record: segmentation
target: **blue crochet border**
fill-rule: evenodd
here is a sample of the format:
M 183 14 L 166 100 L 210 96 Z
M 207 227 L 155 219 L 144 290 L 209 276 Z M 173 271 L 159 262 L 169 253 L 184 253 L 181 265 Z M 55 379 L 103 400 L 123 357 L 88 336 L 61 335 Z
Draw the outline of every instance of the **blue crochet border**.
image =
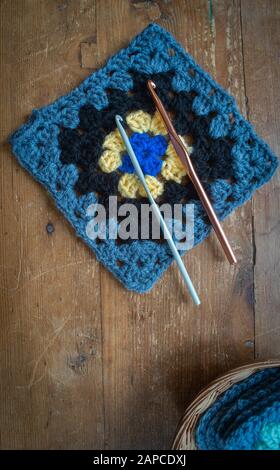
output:
M 98 260 L 102 262 L 128 289 L 140 292 L 148 291 L 171 263 L 172 259 L 167 244 L 156 244 L 150 241 L 134 241 L 128 245 L 116 245 L 113 239 L 99 245 L 87 237 L 85 229 L 89 219 L 86 213 L 86 208 L 97 200 L 93 193 L 78 198 L 73 188 L 78 178 L 78 169 L 73 165 L 63 165 L 60 160 L 60 149 L 58 143 L 58 136 L 61 126 L 76 128 L 79 122 L 79 110 L 85 103 L 91 103 L 100 110 L 107 105 L 106 87 L 110 87 L 128 91 L 134 85 L 127 70 L 131 67 L 142 73 L 155 73 L 166 72 L 171 69 L 175 70 L 175 75 L 172 83 L 174 90 L 196 91 L 197 95 L 193 105 L 194 112 L 199 115 L 207 114 L 212 111 L 216 112 L 211 125 L 210 132 L 212 139 L 226 135 L 233 139 L 235 143 L 232 154 L 240 178 L 235 185 L 233 198 L 227 201 L 227 191 L 229 186 L 224 180 L 212 183 L 211 196 L 220 218 L 223 219 L 252 196 L 255 190 L 270 179 L 277 166 L 277 160 L 268 147 L 256 134 L 252 127 L 240 114 L 233 98 L 226 93 L 207 73 L 202 70 L 167 31 L 155 24 L 151 24 L 142 32 L 133 39 L 129 46 L 110 58 L 105 66 L 87 78 L 82 84 L 67 95 L 60 98 L 52 104 L 33 111 L 28 123 L 20 127 L 11 137 L 12 149 L 18 160 L 25 169 L 48 190 L 54 199 L 56 204 L 75 229 L 76 233 L 86 242 L 95 253 Z M 196 202 L 195 237 L 195 245 L 204 240 L 212 228 L 205 222 L 204 212 L 200 204 Z M 248 148 L 243 143 L 250 140 L 258 143 L 258 150 L 248 158 Z M 253 180 L 248 178 L 252 173 L 253 166 L 257 176 Z M 230 123 L 229 115 L 234 119 L 234 124 Z M 188 74 L 189 68 L 194 73 Z

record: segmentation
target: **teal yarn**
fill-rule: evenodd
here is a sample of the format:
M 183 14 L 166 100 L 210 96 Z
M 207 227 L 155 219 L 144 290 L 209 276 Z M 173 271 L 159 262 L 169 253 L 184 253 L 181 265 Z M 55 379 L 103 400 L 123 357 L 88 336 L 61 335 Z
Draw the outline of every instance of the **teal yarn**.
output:
M 270 423 L 264 425 L 261 430 L 260 433 L 258 440 L 254 446 L 255 451 L 256 450 L 279 450 L 280 448 L 280 423 Z
M 267 368 L 253 374 L 246 379 L 233 385 L 225 392 L 217 398 L 213 405 L 210 406 L 200 418 L 196 430 L 196 444 L 198 449 L 205 450 L 280 450 L 280 367 Z
M 104 129 L 114 114 L 121 114 L 133 91 L 137 105 L 136 109 L 148 109 L 151 105 L 151 99 L 145 95 L 145 82 L 139 87 L 139 77 L 155 79 L 164 102 L 172 95 L 178 111 L 174 124 L 179 133 L 180 129 L 192 128 L 197 135 L 194 145 L 193 160 L 219 217 L 222 221 L 236 208 L 252 197 L 254 191 L 268 181 L 276 170 L 277 160 L 268 147 L 257 135 L 252 127 L 240 114 L 233 98 L 214 81 L 175 40 L 172 35 L 156 24 L 151 24 L 141 33 L 133 39 L 129 46 L 110 58 L 104 67 L 91 75 L 77 88 L 48 106 L 34 110 L 28 122 L 17 130 L 11 138 L 12 149 L 19 162 L 52 196 L 57 206 L 73 226 L 77 235 L 90 247 L 97 257 L 127 289 L 144 292 L 150 289 L 172 262 L 173 258 L 166 243 L 157 243 L 152 240 L 135 240 L 130 243 L 117 244 L 114 240 L 105 240 L 100 243 L 88 237 L 86 227 L 91 218 L 86 209 L 99 200 L 98 186 L 109 193 L 111 187 L 117 187 L 117 171 L 107 180 L 108 175 L 95 176 L 96 191 L 87 191 L 92 174 L 87 170 L 90 165 L 87 159 L 91 153 L 86 149 L 81 152 L 79 126 L 86 132 L 92 123 L 89 109 L 94 111 L 94 123 L 100 125 L 95 134 L 99 144 L 94 146 L 91 158 L 96 159 Z M 202 242 L 210 233 L 211 225 L 199 200 L 190 194 L 187 199 L 195 207 L 194 245 Z M 154 157 L 148 164 L 148 171 L 156 174 L 161 164 L 162 141 L 157 139 L 157 151 L 153 147 Z M 168 193 L 172 203 L 178 195 L 178 188 L 173 184 Z M 76 164 L 75 159 L 80 157 L 85 160 L 81 163 L 86 166 L 85 177 L 81 179 L 81 165 Z M 79 193 L 76 189 L 78 180 L 84 193 Z M 185 187 L 178 185 L 184 197 Z M 60 134 L 64 128 L 63 140 Z M 60 147 L 62 139 L 64 148 Z M 85 147 L 90 144 L 86 140 Z

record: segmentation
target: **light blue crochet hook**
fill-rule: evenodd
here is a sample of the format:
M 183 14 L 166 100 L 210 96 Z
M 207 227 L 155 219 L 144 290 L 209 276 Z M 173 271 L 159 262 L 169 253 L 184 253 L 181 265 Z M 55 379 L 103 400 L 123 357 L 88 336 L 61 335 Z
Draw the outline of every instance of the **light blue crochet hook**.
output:
M 189 290 L 191 296 L 193 300 L 196 305 L 200 305 L 200 300 L 189 276 L 182 260 L 180 256 L 167 226 L 155 201 L 154 200 L 148 187 L 143 173 L 136 156 L 131 145 L 128 137 L 122 125 L 123 120 L 121 116 L 116 115 L 115 120 L 120 133 L 135 170 L 137 175 L 143 186 L 146 192 L 153 211 L 163 231 L 168 244 L 176 261 L 180 271 L 185 281 Z

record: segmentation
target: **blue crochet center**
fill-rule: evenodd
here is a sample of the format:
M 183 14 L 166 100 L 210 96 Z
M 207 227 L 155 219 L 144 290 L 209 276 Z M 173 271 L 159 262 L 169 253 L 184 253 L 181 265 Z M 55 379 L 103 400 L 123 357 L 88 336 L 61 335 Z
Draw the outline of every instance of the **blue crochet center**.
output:
M 60 157 L 61 151 L 58 140 L 61 127 L 76 129 L 79 125 L 79 112 L 81 107 L 90 103 L 100 111 L 108 106 L 107 88 L 112 88 L 130 92 L 133 86 L 130 70 L 149 75 L 164 73 L 171 71 L 174 75 L 172 82 L 173 93 L 187 92 L 196 94 L 192 107 L 193 116 L 197 117 L 206 115 L 211 116 L 211 124 L 204 137 L 210 142 L 225 136 L 232 144 L 231 155 L 232 179 L 217 179 L 211 182 L 209 194 L 215 209 L 222 220 L 251 197 L 255 190 L 269 180 L 277 167 L 277 160 L 268 147 L 256 134 L 251 125 L 240 115 L 234 100 L 205 72 L 196 63 L 175 40 L 172 35 L 156 24 L 152 24 L 131 41 L 129 46 L 110 58 L 105 67 L 92 74 L 80 86 L 50 105 L 34 111 L 27 123 L 19 128 L 11 138 L 13 151 L 21 165 L 29 171 L 51 194 L 57 206 L 73 226 L 76 232 L 94 252 L 99 260 L 129 289 L 141 292 L 149 290 L 172 262 L 173 258 L 166 243 L 155 243 L 150 240 L 136 240 L 129 244 L 117 245 L 113 239 L 98 243 L 87 236 L 86 227 L 92 216 L 88 213 L 88 207 L 99 200 L 94 192 L 81 196 L 74 189 L 79 176 L 79 171 L 75 164 L 62 164 Z M 211 227 L 199 200 L 194 200 L 195 216 L 194 239 L 195 245 L 204 240 L 210 232 Z M 155 158 L 147 170 L 156 172 L 158 162 Z
M 252 375 L 248 378 L 232 386 L 218 398 L 216 400 L 201 417 L 198 423 L 196 431 L 196 443 L 198 448 L 202 450 L 246 450 L 263 449 L 280 450 L 280 367 L 274 367 L 261 370 Z
M 152 137 L 145 133 L 133 133 L 130 138 L 130 141 L 139 163 L 145 175 L 157 176 L 161 169 L 162 165 L 162 158 L 167 148 L 167 142 L 163 136 L 159 135 Z M 119 168 L 120 171 L 124 173 L 134 173 L 135 171 L 130 158 L 128 154 L 125 154 L 123 158 L 122 164 Z

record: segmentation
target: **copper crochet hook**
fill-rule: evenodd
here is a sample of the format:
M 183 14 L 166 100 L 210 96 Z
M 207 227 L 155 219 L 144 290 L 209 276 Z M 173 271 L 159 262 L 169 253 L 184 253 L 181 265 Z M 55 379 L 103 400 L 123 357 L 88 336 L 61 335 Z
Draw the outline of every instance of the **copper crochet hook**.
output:
M 237 261 L 232 249 L 214 210 L 204 189 L 196 173 L 185 145 L 183 141 L 177 133 L 161 101 L 156 92 L 156 85 L 152 80 L 148 80 L 147 85 L 148 89 L 157 108 L 163 120 L 174 148 L 188 172 L 190 179 L 193 184 L 204 207 L 211 223 L 222 246 L 226 256 L 230 264 L 235 264 Z

